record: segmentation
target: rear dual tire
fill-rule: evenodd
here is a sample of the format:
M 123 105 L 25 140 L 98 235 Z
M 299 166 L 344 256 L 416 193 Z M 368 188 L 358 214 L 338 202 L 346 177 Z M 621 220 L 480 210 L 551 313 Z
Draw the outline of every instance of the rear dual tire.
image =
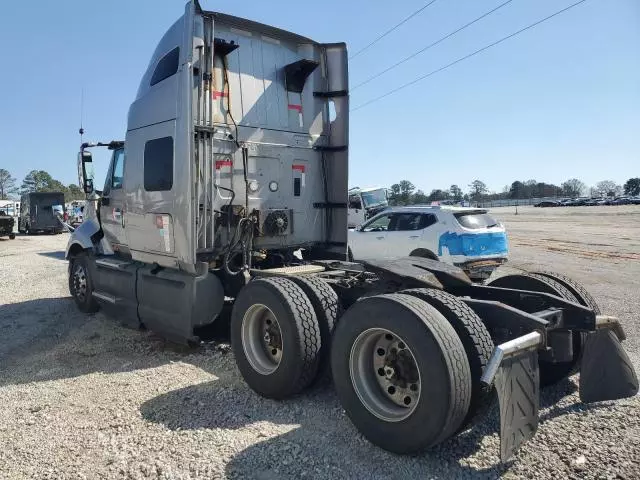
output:
M 447 319 L 462 342 L 470 367 L 472 387 L 471 401 L 469 409 L 461 428 L 465 428 L 481 418 L 484 413 L 489 409 L 493 399 L 492 391 L 481 382 L 481 376 L 493 352 L 495 346 L 489 332 L 480 318 L 469 306 L 453 295 L 438 289 L 412 289 L 399 292 L 421 299 L 432 306 Z
M 417 452 L 442 442 L 459 430 L 468 412 L 472 393 L 471 374 L 464 347 L 454 328 L 435 308 L 417 297 L 401 294 L 388 294 L 365 298 L 357 302 L 344 314 L 336 328 L 331 351 L 331 367 L 336 392 L 345 411 L 359 431 L 374 444 L 388 451 L 403 454 Z
M 298 393 L 313 383 L 317 378 L 322 377 L 323 363 L 327 364 L 331 337 L 339 312 L 337 295 L 326 282 L 318 278 L 289 277 L 257 278 L 243 288 L 234 302 L 231 323 L 231 342 L 239 370 L 249 387 L 266 398 L 283 399 Z

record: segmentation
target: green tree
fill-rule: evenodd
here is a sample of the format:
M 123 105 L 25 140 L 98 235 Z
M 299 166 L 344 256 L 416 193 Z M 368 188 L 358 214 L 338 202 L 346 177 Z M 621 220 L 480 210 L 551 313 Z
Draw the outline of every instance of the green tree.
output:
M 67 202 L 77 200 L 84 200 L 85 198 L 85 194 L 79 186 L 74 184 L 71 184 L 67 186 L 68 198 L 65 194 L 65 199 Z
M 411 204 L 424 204 L 428 202 L 428 197 L 422 190 L 418 190 L 412 195 L 411 200 Z
M 390 197 L 390 203 L 393 205 L 406 205 L 410 204 L 412 199 L 412 195 L 415 190 L 415 186 L 411 182 L 407 180 L 403 180 L 396 184 L 393 184 L 390 188 L 391 192 Z
M 446 200 L 449 198 L 449 194 L 447 191 L 439 189 L 436 189 L 432 190 L 428 198 L 429 201 L 439 201 Z
M 513 199 L 518 199 L 525 198 L 525 194 L 526 188 L 523 182 L 519 181 L 514 181 L 511 185 L 509 189 L 509 197 Z
M 84 199 L 85 196 L 81 189 L 76 185 L 72 185 L 66 186 L 61 182 L 51 177 L 49 173 L 44 171 L 31 170 L 23 180 L 21 191 L 23 194 L 37 192 L 60 192 L 64 194 L 65 202 L 76 200 Z
M 45 191 L 52 191 L 49 188 L 53 180 L 50 174 L 46 171 L 42 171 L 32 170 L 27 174 L 23 180 L 21 188 L 21 193 L 29 193 Z
M 627 180 L 624 185 L 624 193 L 627 195 L 636 196 L 640 195 L 640 178 L 636 177 L 635 178 L 631 178 Z
M 454 201 L 459 201 L 463 199 L 463 192 L 459 187 L 458 185 L 454 184 L 450 186 L 449 192 Z
M 396 184 L 391 185 L 388 196 L 390 205 L 398 205 L 400 194 L 400 185 L 396 183 Z
M 0 169 L 0 200 L 6 200 L 10 197 L 8 196 L 14 194 L 19 190 L 16 186 L 16 179 L 5 169 Z
M 487 193 L 488 189 L 485 183 L 477 179 L 469 185 L 469 195 L 472 200 L 477 201 L 481 200 L 482 196 Z

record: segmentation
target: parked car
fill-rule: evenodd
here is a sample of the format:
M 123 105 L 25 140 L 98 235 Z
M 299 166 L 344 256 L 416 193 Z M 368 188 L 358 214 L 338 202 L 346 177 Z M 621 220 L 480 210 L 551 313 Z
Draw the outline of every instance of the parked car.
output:
M 534 207 L 556 207 L 561 206 L 561 203 L 557 201 L 548 200 L 544 200 L 539 202 L 534 205 Z
M 508 251 L 508 243 L 505 228 L 484 209 L 442 206 L 408 206 L 406 207 L 392 207 L 370 219 L 362 225 L 349 231 L 349 255 L 351 260 L 384 259 L 393 259 L 409 255 L 425 257 L 443 261 L 463 268 L 475 281 L 487 278 L 498 266 L 507 261 Z

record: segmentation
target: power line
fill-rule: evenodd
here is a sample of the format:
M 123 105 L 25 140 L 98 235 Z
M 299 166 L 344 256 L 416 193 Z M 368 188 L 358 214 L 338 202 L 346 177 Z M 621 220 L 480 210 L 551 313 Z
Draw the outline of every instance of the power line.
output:
M 489 49 L 534 27 L 583 3 L 588 0 L 581 0 L 542 19 L 492 43 L 458 59 L 446 65 L 419 77 L 394 89 L 379 97 L 375 98 L 356 107 L 350 110 L 353 112 L 365 107 L 399 91 L 416 83 L 451 67 L 484 51 Z
M 430 0 L 427 4 L 415 11 L 399 23 L 395 25 L 390 29 L 385 32 L 376 38 L 374 40 L 351 56 L 350 55 L 349 60 L 354 58 L 368 49 L 380 40 L 392 32 L 412 18 L 417 15 L 424 10 L 437 1 L 438 0 Z
M 406 62 L 420 54 L 428 50 L 474 24 L 512 2 L 514 0 L 507 0 L 501 4 L 452 32 L 421 49 L 412 54 L 387 68 L 349 89 L 352 91 L 378 78 L 384 74 Z

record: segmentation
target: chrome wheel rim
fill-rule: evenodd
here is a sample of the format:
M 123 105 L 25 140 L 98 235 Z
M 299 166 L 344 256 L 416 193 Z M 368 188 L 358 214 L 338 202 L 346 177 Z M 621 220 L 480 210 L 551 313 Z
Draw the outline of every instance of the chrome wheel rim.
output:
M 352 346 L 349 361 L 350 376 L 355 391 L 361 402 L 369 412 L 382 420 L 389 422 L 399 422 L 409 417 L 415 410 L 419 402 L 422 389 L 420 374 L 414 355 L 403 339 L 391 331 L 380 328 L 373 328 L 363 332 L 357 337 Z
M 75 264 L 73 272 L 73 276 L 74 294 L 78 300 L 83 301 L 86 299 L 87 293 L 87 278 L 86 271 L 83 265 Z
M 260 304 L 254 304 L 245 312 L 242 323 L 241 338 L 244 352 L 247 359 L 250 364 L 255 371 L 263 375 L 268 375 L 276 371 L 281 361 L 283 349 L 282 333 L 276 317 L 272 311 L 264 305 Z

